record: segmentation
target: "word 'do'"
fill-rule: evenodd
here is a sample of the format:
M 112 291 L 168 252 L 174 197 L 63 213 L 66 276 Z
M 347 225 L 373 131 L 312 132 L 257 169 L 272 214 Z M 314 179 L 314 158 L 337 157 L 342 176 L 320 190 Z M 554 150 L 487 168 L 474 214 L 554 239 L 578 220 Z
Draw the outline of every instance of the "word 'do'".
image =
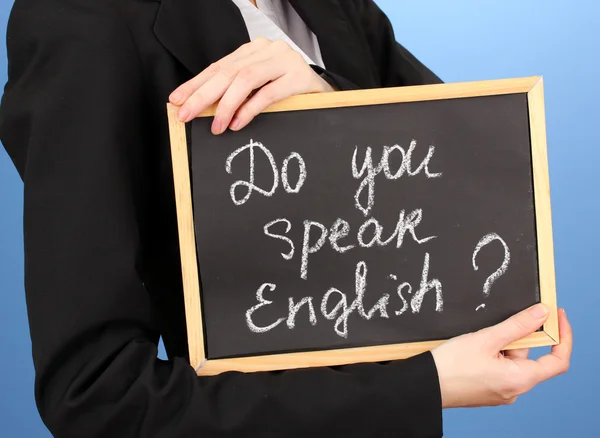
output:
M 230 196 L 235 205 L 242 205 L 249 199 L 253 191 L 255 191 L 265 196 L 269 197 L 274 194 L 279 184 L 279 172 L 272 153 L 262 143 L 251 141 L 250 143 L 237 149 L 227 158 L 225 168 L 228 173 L 232 174 L 232 163 L 235 158 L 243 152 L 248 151 L 249 163 L 249 181 L 238 180 L 230 186 Z M 306 179 L 306 164 L 300 155 L 293 151 L 283 162 L 281 173 L 281 181 L 285 191 L 289 193 L 299 193 L 300 190 Z M 255 183 L 255 149 L 261 151 L 268 160 L 271 167 L 273 181 L 272 186 L 268 190 L 258 187 Z M 292 159 L 295 160 L 298 166 L 299 178 L 294 187 L 291 186 L 288 179 L 288 167 Z M 246 187 L 247 191 L 243 198 L 239 199 L 236 197 L 235 192 L 237 187 Z

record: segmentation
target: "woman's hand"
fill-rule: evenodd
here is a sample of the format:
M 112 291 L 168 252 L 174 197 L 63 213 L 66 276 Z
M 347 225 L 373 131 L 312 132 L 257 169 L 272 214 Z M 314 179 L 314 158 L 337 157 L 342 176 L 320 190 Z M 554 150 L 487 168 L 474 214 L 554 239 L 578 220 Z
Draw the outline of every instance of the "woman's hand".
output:
M 548 312 L 544 305 L 538 304 L 519 313 L 499 324 L 479 331 L 454 338 L 440 345 L 432 351 L 439 375 L 443 407 L 467 407 L 500 405 L 513 403 L 519 395 L 525 393 L 541 382 L 568 371 L 572 345 L 572 331 L 563 309 L 559 310 L 559 327 L 561 343 L 553 347 L 551 353 L 534 361 L 527 359 L 528 353 L 527 349 L 502 351 L 506 346 L 534 332 L 543 325 L 548 316 Z
M 196 76 L 173 91 L 169 99 L 172 104 L 181 106 L 177 115 L 181 121 L 188 122 L 197 116 L 211 105 L 219 101 L 212 127 L 212 133 L 219 135 L 227 129 L 238 130 L 244 127 L 257 115 L 271 104 L 293 95 L 309 93 L 333 91 L 332 87 L 324 80 L 307 64 L 302 56 L 283 41 L 272 41 L 261 38 L 242 46 L 234 52 L 213 64 Z M 253 91 L 259 89 L 250 99 L 246 100 Z

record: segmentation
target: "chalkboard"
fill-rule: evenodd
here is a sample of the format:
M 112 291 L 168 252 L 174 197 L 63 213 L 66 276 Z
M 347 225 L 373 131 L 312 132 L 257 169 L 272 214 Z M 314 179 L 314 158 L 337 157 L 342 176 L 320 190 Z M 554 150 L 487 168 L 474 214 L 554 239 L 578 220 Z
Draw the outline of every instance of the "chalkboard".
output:
M 540 258 L 551 246 L 549 195 L 543 119 L 543 94 L 541 78 L 522 79 L 302 96 L 271 108 L 241 131 L 212 136 L 210 111 L 188 124 L 190 161 L 183 172 L 191 189 L 184 194 L 189 203 L 187 244 L 190 248 L 187 267 L 196 271 L 198 285 L 185 293 L 197 298 L 185 306 L 197 306 L 201 315 L 191 321 L 188 313 L 188 330 L 203 330 L 194 351 L 201 355 L 192 361 L 200 373 L 215 373 L 230 369 L 255 370 L 389 359 L 417 353 L 451 337 L 492 325 L 541 300 L 556 310 L 552 260 Z M 528 345 L 550 345 L 558 340 L 554 319 L 527 341 Z

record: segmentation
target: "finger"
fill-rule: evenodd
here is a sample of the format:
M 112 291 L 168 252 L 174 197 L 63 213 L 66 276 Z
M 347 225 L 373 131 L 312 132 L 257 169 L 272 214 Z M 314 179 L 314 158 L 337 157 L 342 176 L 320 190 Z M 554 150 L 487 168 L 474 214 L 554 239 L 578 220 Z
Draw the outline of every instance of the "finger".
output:
M 528 358 L 529 350 L 528 348 L 522 348 L 524 349 L 505 350 L 504 353 L 504 357 L 510 359 L 526 359 Z
M 220 73 L 212 77 L 212 78 L 193 93 L 178 110 L 178 118 L 182 121 L 187 123 L 205 110 L 211 105 L 218 101 L 224 94 L 236 76 L 229 73 Z
M 220 72 L 229 65 L 242 57 L 246 56 L 251 51 L 256 50 L 255 46 L 248 45 L 244 45 L 237 50 L 218 61 L 210 65 L 197 75 L 174 90 L 169 97 L 169 101 L 176 105 L 182 105 L 197 89 L 203 85 L 214 76 Z
M 259 88 L 268 83 L 275 81 L 285 74 L 287 68 L 285 64 L 278 61 L 276 57 L 271 59 L 257 64 L 253 64 L 241 70 L 227 90 L 218 105 L 215 115 L 212 130 L 214 134 L 221 134 L 229 125 L 236 112 L 254 90 Z
M 569 368 L 573 342 L 572 329 L 563 308 L 558 313 L 559 326 L 560 344 L 553 346 L 550 354 L 541 357 L 534 362 L 537 366 L 536 374 L 538 378 L 537 381 L 541 382 L 566 372 Z
M 490 353 L 495 355 L 499 350 L 503 350 L 506 346 L 531 334 L 541 327 L 548 317 L 548 310 L 546 306 L 540 303 L 522 311 L 502 322 L 494 326 L 481 330 L 481 335 L 485 340 L 485 344 L 491 349 Z
M 260 71 L 260 67 L 255 70 L 253 66 L 266 62 L 268 60 L 279 63 L 279 68 L 288 70 L 295 67 L 289 63 L 285 62 L 289 57 L 281 56 L 283 50 L 289 46 L 282 42 L 275 42 L 260 50 L 250 54 L 224 66 L 220 69 L 219 73 L 213 76 L 190 96 L 180 108 L 178 114 L 180 120 L 187 122 L 197 116 L 222 97 L 241 71 L 247 69 Z M 222 128 L 226 129 L 227 125 Z
M 169 101 L 173 104 L 178 105 L 182 105 L 195 91 L 223 69 L 235 62 L 262 50 L 270 44 L 270 41 L 264 38 L 259 38 L 249 43 L 247 43 L 241 46 L 235 51 L 226 56 L 220 60 L 212 64 L 190 80 L 182 84 L 173 91 L 169 97 Z
M 240 130 L 249 124 L 256 116 L 273 103 L 280 101 L 297 93 L 295 92 L 293 81 L 286 75 L 268 84 L 263 87 L 239 108 L 230 125 L 230 129 L 236 131 Z

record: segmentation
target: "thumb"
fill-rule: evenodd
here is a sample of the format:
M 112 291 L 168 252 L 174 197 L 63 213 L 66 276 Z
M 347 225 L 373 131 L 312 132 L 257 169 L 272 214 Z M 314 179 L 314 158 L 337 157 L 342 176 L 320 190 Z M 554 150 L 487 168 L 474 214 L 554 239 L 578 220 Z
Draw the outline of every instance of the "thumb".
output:
M 548 308 L 544 305 L 540 303 L 535 305 L 516 314 L 504 321 L 494 326 L 482 330 L 481 334 L 486 337 L 486 345 L 492 346 L 496 352 L 501 350 L 508 345 L 529 335 L 541 327 L 548 317 Z

